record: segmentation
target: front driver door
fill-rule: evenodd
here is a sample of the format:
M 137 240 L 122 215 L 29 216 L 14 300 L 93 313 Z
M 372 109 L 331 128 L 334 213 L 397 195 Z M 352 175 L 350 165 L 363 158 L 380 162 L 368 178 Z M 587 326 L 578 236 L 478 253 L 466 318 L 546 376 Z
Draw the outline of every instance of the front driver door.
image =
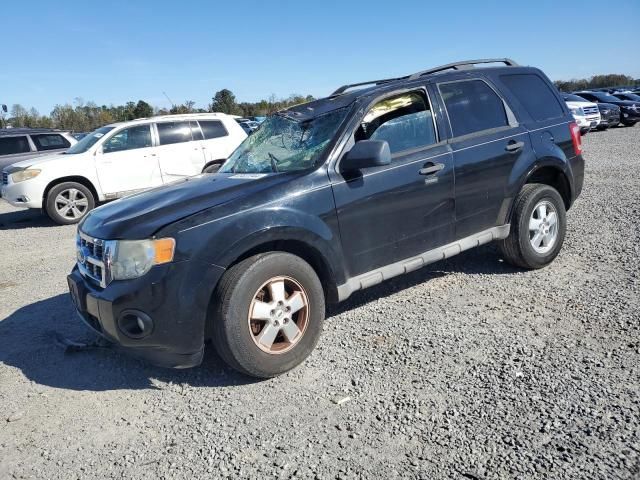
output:
M 419 254 L 452 241 L 454 229 L 454 198 L 452 156 L 447 143 L 438 141 L 432 109 L 425 91 L 421 89 L 412 92 L 393 95 L 376 100 L 355 128 L 343 154 L 357 141 L 365 139 L 387 140 L 392 154 L 392 163 L 386 166 L 366 168 L 358 172 L 341 172 L 332 184 L 340 228 L 342 244 L 349 273 L 352 277 Z
M 113 198 L 137 191 L 161 185 L 162 181 L 156 150 L 152 143 L 150 124 L 144 124 L 129 127 L 117 131 L 107 138 L 96 154 L 96 168 L 100 184 L 103 191 L 108 197 Z

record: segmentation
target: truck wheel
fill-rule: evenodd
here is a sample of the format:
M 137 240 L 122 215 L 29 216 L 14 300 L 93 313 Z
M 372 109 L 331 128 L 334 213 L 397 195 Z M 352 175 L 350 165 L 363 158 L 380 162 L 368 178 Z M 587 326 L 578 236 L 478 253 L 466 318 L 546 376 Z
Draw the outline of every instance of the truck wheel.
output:
M 54 186 L 49 191 L 46 198 L 46 212 L 53 221 L 61 225 L 66 225 L 78 223 L 87 213 L 95 207 L 95 200 L 93 195 L 87 187 L 77 182 L 65 182 Z
M 526 184 L 516 198 L 509 236 L 498 244 L 506 260 L 513 265 L 524 268 L 533 269 L 541 268 L 552 262 L 558 254 L 562 246 L 566 230 L 566 212 L 564 202 L 557 190 L 547 185 L 541 184 Z
M 314 348 L 321 334 L 325 313 L 325 301 L 323 289 L 318 277 L 310 265 L 297 256 L 282 252 L 271 252 L 250 257 L 229 269 L 222 278 L 213 299 L 213 343 L 219 355 L 231 367 L 247 375 L 262 378 L 274 377 L 295 367 L 305 360 Z

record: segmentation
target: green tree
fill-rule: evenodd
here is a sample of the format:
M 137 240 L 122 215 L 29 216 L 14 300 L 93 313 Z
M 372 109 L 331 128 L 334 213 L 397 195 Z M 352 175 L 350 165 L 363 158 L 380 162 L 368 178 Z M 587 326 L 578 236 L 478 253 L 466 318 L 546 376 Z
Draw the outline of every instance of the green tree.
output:
M 133 111 L 135 118 L 145 118 L 153 116 L 153 110 L 152 106 L 143 100 L 139 100 L 136 105 Z
M 208 109 L 212 112 L 218 112 L 235 115 L 241 113 L 236 101 L 235 95 L 231 91 L 227 89 L 219 90 L 212 99 L 212 102 Z

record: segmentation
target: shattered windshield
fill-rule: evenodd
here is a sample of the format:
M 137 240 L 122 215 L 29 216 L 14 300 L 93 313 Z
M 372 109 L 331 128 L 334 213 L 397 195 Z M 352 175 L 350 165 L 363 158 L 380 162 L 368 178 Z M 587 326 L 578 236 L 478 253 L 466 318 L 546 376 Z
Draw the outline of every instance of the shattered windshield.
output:
M 285 172 L 304 170 L 315 166 L 344 119 L 348 109 L 344 107 L 308 120 L 301 121 L 291 117 L 286 112 L 278 113 L 267 118 L 256 132 L 246 138 L 219 171 L 223 173 L 252 173 Z

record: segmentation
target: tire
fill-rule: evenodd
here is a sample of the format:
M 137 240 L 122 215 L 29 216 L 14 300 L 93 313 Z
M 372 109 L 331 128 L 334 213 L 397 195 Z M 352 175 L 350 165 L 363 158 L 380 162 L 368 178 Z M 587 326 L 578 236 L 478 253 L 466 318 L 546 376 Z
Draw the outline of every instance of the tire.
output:
M 525 184 L 515 200 L 511 223 L 511 231 L 507 238 L 499 242 L 499 247 L 506 261 L 515 266 L 528 269 L 538 269 L 544 267 L 553 261 L 561 249 L 566 234 L 566 212 L 564 202 L 558 191 L 548 185 L 540 184 Z M 551 224 L 553 220 L 547 216 L 547 223 L 539 222 L 543 206 L 548 215 L 555 212 L 555 230 Z M 542 230 L 529 230 L 539 224 Z M 535 247 L 534 243 L 540 244 Z
M 609 128 L 608 124 L 607 126 L 598 126 L 596 129 L 599 131 L 605 131 Z
M 202 172 L 203 173 L 211 174 L 212 173 L 216 173 L 220 168 L 224 162 L 225 161 L 218 161 L 220 162 L 211 163 L 206 166 L 205 167 Z
M 320 280 L 311 266 L 299 257 L 285 252 L 271 252 L 253 256 L 231 267 L 223 276 L 214 294 L 212 305 L 213 343 L 220 357 L 231 367 L 247 375 L 260 378 L 270 378 L 281 374 L 301 364 L 313 350 L 321 334 L 325 313 L 325 296 Z M 277 284 L 281 279 L 283 283 L 286 297 L 270 294 L 280 289 Z M 293 339 L 285 335 L 285 331 L 290 333 L 295 324 Z M 269 341 L 275 328 L 278 332 L 270 345 Z M 278 297 L 285 300 L 280 307 L 277 302 Z M 270 320 L 256 320 L 261 316 Z M 303 308 L 297 307 L 306 301 Z M 290 312 L 285 311 L 291 305 Z
M 49 190 L 45 202 L 47 215 L 56 223 L 62 225 L 68 225 L 78 223 L 90 211 L 95 207 L 95 198 L 91 191 L 84 185 L 76 182 L 65 182 L 54 186 Z M 65 210 L 65 206 L 72 204 L 73 205 Z

